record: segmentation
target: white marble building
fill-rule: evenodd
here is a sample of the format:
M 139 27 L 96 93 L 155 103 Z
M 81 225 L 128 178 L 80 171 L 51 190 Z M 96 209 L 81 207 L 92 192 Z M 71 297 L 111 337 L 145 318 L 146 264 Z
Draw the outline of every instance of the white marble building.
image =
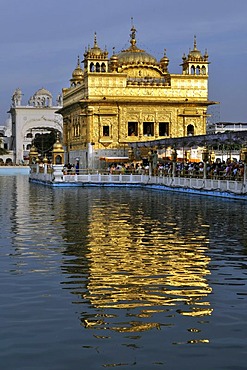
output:
M 0 148 L 5 149 L 7 152 L 7 154 L 1 154 L 0 157 L 0 165 L 8 163 L 12 163 L 13 159 L 12 143 L 12 126 L 11 117 L 9 116 L 3 125 L 0 125 Z
M 63 117 L 59 114 L 55 112 L 62 107 L 62 100 L 60 95 L 57 97 L 56 104 L 53 104 L 53 98 L 50 92 L 44 88 L 39 89 L 29 100 L 27 105 L 22 104 L 22 92 L 18 87 L 15 91 L 12 97 L 12 104 L 9 113 L 11 114 L 12 132 L 12 140 L 13 160 L 13 164 L 22 164 L 28 162 L 28 156 L 32 143 L 32 141 L 36 134 L 46 133 L 50 132 L 50 129 L 54 129 L 58 131 L 62 134 L 63 130 Z

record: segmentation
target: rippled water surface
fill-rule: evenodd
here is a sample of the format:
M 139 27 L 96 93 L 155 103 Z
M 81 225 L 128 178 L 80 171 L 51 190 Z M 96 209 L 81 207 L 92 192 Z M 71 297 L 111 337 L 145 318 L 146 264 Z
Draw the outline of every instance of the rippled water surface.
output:
M 176 370 L 198 369 L 202 370 L 247 369 L 247 260 L 247 206 L 245 202 L 167 192 L 122 188 L 62 188 L 52 189 L 29 183 L 26 176 L 0 176 L 0 283 L 1 293 L 0 304 L 1 326 L 0 361 L 2 370 L 75 370 L 79 369 L 94 370 L 108 368 L 147 370 L 159 369 Z

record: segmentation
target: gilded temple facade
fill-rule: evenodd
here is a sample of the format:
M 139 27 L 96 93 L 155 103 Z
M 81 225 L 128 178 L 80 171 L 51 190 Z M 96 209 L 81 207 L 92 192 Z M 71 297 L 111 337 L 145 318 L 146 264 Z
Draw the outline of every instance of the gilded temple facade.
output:
M 132 26 L 130 37 L 130 47 L 116 54 L 114 49 L 110 58 L 107 50 L 102 50 L 98 45 L 95 33 L 94 46 L 86 48 L 82 67 L 79 59 L 70 81 L 70 88 L 63 88 L 63 108 L 59 110 L 63 117 L 63 137 L 66 156 L 66 161 L 73 163 L 79 162 L 81 168 L 102 168 L 102 159 L 110 161 L 114 158 L 120 161 L 128 157 L 129 143 L 155 140 L 173 137 L 180 137 L 190 135 L 200 135 L 206 133 L 206 119 L 208 106 L 215 103 L 208 100 L 208 55 L 206 51 L 203 55 L 197 48 L 196 38 L 194 38 L 194 46 L 187 56 L 183 54 L 181 68 L 181 74 L 172 74 L 169 70 L 169 60 L 165 51 L 163 57 L 159 61 L 153 56 L 138 47 L 136 40 L 136 28 Z

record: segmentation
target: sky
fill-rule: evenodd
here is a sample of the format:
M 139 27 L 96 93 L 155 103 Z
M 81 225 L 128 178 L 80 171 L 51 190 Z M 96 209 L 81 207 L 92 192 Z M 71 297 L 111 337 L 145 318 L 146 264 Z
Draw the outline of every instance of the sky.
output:
M 137 31 L 137 46 L 144 49 L 158 59 L 162 58 L 165 48 L 169 61 L 169 73 L 182 73 L 181 63 L 183 54 L 187 54 L 193 47 L 194 34 L 197 39 L 197 48 L 204 54 L 206 48 L 209 55 L 209 99 L 220 103 L 209 109 L 212 122 L 247 122 L 247 0 L 208 0 L 204 1 L 188 0 L 87 0 L 0 0 L 0 110 L 0 126 L 7 120 L 13 92 L 17 88 L 21 88 L 23 95 L 23 104 L 27 104 L 30 97 L 43 86 L 52 93 L 54 102 L 64 87 L 70 87 L 70 79 L 77 64 L 77 56 L 83 61 L 83 55 L 88 45 L 93 46 L 94 35 L 96 31 L 98 45 L 103 49 L 107 48 L 110 57 L 114 46 L 117 53 L 129 46 L 130 32 L 132 21 Z

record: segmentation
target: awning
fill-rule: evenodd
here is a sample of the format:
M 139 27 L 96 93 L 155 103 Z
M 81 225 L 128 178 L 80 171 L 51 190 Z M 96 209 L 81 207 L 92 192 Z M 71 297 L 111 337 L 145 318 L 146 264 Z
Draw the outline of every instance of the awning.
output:
M 117 163 L 129 162 L 130 161 L 129 157 L 100 157 L 100 160 L 102 160 L 106 162 Z

